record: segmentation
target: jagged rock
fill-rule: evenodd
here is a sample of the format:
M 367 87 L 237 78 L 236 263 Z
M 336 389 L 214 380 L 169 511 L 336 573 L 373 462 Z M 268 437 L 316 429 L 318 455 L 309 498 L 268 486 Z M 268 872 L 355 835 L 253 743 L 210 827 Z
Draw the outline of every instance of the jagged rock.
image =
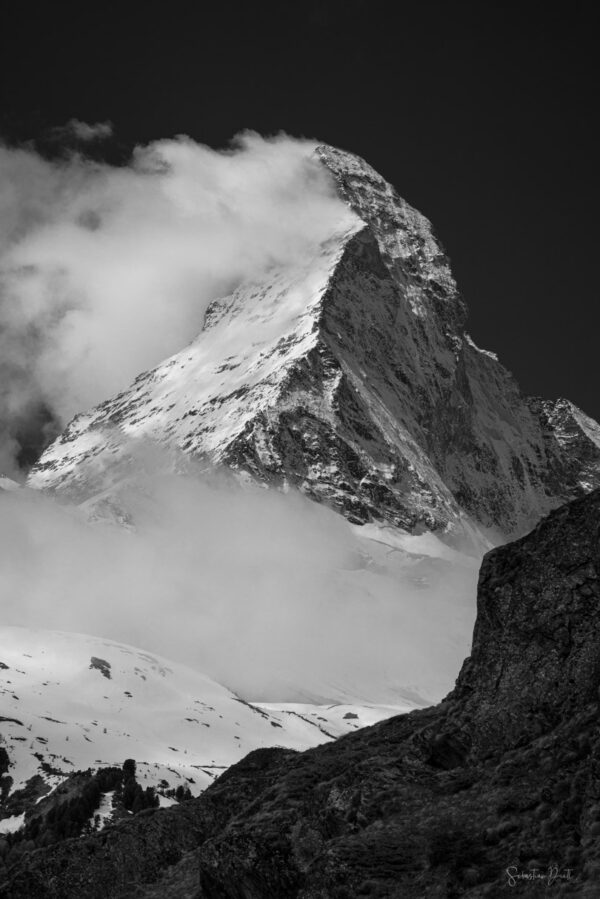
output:
M 94 656 L 91 656 L 89 668 L 98 670 L 106 679 L 111 679 L 111 664 L 105 660 Z
M 563 464 L 570 468 L 569 476 L 572 482 L 578 486 L 580 492 L 587 492 L 596 485 L 598 466 L 600 459 L 600 429 L 597 423 L 586 415 L 572 403 L 564 398 L 553 401 L 533 397 L 528 399 L 528 405 L 541 423 L 548 454 L 548 458 L 552 458 L 552 448 L 557 442 L 562 450 Z M 561 473 L 557 472 L 555 476 L 560 479 Z
M 600 428 L 569 404 L 569 427 L 559 427 L 551 405 L 529 402 L 493 354 L 477 348 L 464 329 L 466 312 L 443 251 L 427 219 L 411 207 L 362 159 L 330 147 L 319 147 L 315 156 L 330 172 L 339 193 L 357 216 L 321 245 L 314 258 L 282 270 L 271 270 L 261 282 L 242 284 L 231 296 L 214 302 L 207 311 L 204 330 L 193 343 L 150 372 L 142 373 L 128 390 L 75 419 L 42 456 L 30 475 L 30 485 L 83 499 L 105 490 L 127 472 L 132 442 L 144 437 L 274 486 L 293 486 L 336 509 L 356 524 L 377 520 L 412 531 L 439 530 L 458 537 L 471 534 L 465 517 L 504 535 L 519 535 L 554 506 L 600 484 Z
M 600 520 L 600 490 L 553 512 L 526 537 L 488 553 L 482 566 L 473 652 L 460 673 L 455 690 L 439 706 L 399 716 L 302 753 L 274 749 L 254 751 L 215 782 L 200 798 L 143 819 L 139 816 L 107 834 L 85 841 L 72 841 L 31 854 L 12 869 L 0 893 L 2 899 L 54 897 L 191 897 L 203 899 L 350 899 L 357 897 L 496 897 L 517 886 L 533 896 L 552 895 L 597 897 L 600 887 L 600 732 L 598 728 L 600 669 L 600 609 L 598 583 Z

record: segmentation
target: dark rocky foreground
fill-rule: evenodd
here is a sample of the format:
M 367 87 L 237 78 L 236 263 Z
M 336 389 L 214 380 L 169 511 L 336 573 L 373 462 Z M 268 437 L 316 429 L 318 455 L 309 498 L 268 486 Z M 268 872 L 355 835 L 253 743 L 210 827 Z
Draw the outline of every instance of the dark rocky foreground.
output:
M 163 811 L 148 810 L 91 838 L 71 840 L 22 856 L 0 889 L 1 899 L 143 897 L 188 897 L 210 899 L 346 899 L 369 897 L 600 896 L 600 696 L 600 490 L 550 513 L 528 536 L 488 553 L 482 565 L 472 654 L 461 670 L 455 690 L 439 706 L 392 719 L 304 753 L 273 749 L 255 751 L 221 777 L 201 798 Z

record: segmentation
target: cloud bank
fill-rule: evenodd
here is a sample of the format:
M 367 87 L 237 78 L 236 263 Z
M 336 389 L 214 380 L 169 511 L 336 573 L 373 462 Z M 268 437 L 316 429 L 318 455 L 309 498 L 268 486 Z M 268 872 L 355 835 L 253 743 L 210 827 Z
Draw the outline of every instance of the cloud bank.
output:
M 451 687 L 469 647 L 475 612 L 476 564 L 469 560 L 417 557 L 362 538 L 342 517 L 300 496 L 259 489 L 244 491 L 214 475 L 210 482 L 191 476 L 164 475 L 148 466 L 148 472 L 112 499 L 136 522 L 134 530 L 84 520 L 81 508 L 63 507 L 35 490 L 0 491 L 0 584 L 4 623 L 88 633 L 128 643 L 190 665 L 232 688 L 246 699 L 338 701 L 348 699 L 388 703 L 418 695 L 425 702 L 440 699 Z
M 315 144 L 283 136 L 267 139 L 250 132 L 237 137 L 229 150 L 216 151 L 185 138 L 159 141 L 136 150 L 129 165 L 120 168 L 92 162 L 80 155 L 50 162 L 29 149 L 0 148 L 0 386 L 0 470 L 10 474 L 33 460 L 37 452 L 72 416 L 126 387 L 138 375 L 180 349 L 200 331 L 208 302 L 233 290 L 241 280 L 257 277 L 272 265 L 289 264 L 313 250 L 352 214 L 335 195 L 324 168 L 310 158 Z M 107 137 L 109 125 L 71 122 L 68 127 L 84 141 Z

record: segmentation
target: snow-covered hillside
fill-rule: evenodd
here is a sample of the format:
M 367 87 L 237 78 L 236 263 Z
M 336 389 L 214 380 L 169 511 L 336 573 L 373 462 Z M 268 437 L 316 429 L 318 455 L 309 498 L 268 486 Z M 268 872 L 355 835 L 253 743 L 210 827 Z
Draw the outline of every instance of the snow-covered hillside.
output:
M 301 750 L 415 706 L 408 701 L 393 707 L 292 704 L 260 706 L 247 703 L 221 685 L 195 671 L 134 647 L 84 635 L 0 626 L 0 745 L 9 755 L 8 775 L 12 778 L 11 794 L 22 788 L 37 774 L 52 788 L 74 771 L 122 764 L 126 758 L 136 759 L 139 783 L 163 791 L 184 784 L 196 795 L 226 768 L 257 747 L 282 746 Z M 4 830 L 14 824 L 12 815 Z
M 319 147 L 317 156 L 330 173 L 340 194 L 357 216 L 354 224 L 343 223 L 312 256 L 285 268 L 273 268 L 257 283 L 243 283 L 231 296 L 215 301 L 208 310 L 203 331 L 194 342 L 151 371 L 141 373 L 129 389 L 76 417 L 43 455 L 29 477 L 31 487 L 54 490 L 80 501 L 108 488 L 126 472 L 131 441 L 142 438 L 234 470 L 270 486 L 293 486 L 359 524 L 377 520 L 410 531 L 446 531 L 449 538 L 465 539 L 473 533 L 466 518 L 503 536 L 522 532 L 555 505 L 600 483 L 600 433 L 596 427 L 579 427 L 578 453 L 563 436 L 557 416 L 528 402 L 494 354 L 479 349 L 465 331 L 466 312 L 443 251 L 427 219 L 411 207 L 362 159 L 329 147 Z M 580 462 L 580 443 L 585 449 L 585 466 Z M 586 418 L 576 410 L 574 421 Z

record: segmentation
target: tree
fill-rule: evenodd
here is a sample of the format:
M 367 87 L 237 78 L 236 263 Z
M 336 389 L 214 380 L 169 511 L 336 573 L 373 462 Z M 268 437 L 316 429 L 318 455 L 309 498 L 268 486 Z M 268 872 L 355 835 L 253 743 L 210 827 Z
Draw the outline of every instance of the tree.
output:
M 130 779 L 130 778 L 135 780 L 136 774 L 136 763 L 134 759 L 126 759 L 123 764 L 123 775 L 125 780 Z
M 123 805 L 127 810 L 132 810 L 137 793 L 141 789 L 134 779 L 127 779 L 123 787 L 122 798 Z
M 145 808 L 145 800 L 144 793 L 140 785 L 136 784 L 136 790 L 133 802 L 131 809 L 133 812 L 135 814 Z

